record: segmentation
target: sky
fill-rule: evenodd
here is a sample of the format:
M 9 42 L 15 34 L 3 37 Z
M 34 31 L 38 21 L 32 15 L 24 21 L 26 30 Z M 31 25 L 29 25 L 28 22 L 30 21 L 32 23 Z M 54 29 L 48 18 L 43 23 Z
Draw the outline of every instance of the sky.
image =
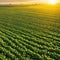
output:
M 49 0 L 0 0 L 0 3 L 48 3 Z M 60 0 L 55 0 L 59 3 L 60 3 Z

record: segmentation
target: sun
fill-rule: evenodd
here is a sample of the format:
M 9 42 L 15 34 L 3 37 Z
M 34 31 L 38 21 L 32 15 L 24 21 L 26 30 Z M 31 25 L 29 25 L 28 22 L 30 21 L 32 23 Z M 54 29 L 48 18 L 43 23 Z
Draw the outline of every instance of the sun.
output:
M 58 2 L 55 0 L 49 0 L 48 4 L 56 4 Z

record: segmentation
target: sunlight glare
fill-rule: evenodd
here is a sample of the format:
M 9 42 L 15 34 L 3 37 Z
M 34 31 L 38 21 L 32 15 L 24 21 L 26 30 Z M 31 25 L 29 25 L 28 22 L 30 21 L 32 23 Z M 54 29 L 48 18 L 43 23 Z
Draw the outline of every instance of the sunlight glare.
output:
M 56 4 L 58 2 L 55 0 L 51 0 L 47 3 L 50 4 Z

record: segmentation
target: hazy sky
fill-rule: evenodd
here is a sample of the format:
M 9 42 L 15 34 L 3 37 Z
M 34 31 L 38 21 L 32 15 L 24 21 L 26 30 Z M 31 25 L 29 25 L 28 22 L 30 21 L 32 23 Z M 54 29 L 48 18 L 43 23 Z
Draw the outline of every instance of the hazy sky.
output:
M 46 3 L 50 0 L 0 0 L 0 3 L 5 3 L 9 2 L 7 3 L 12 2 L 30 2 L 41 3 Z M 55 0 L 59 3 L 60 3 L 60 0 Z

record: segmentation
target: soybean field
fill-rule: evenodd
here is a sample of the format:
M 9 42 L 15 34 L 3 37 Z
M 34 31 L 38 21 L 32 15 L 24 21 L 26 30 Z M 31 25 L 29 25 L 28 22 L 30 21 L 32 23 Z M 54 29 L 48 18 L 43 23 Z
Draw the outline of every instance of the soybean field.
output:
M 59 3 L 58 5 L 52 5 L 54 6 L 48 5 L 40 5 L 42 4 L 38 5 L 36 4 L 34 5 L 14 5 L 16 6 L 12 5 L 8 5 L 4 6 L 4 5 L 2 6 L 1 4 L 0 9 L 0 60 L 60 60 L 60 7 Z

